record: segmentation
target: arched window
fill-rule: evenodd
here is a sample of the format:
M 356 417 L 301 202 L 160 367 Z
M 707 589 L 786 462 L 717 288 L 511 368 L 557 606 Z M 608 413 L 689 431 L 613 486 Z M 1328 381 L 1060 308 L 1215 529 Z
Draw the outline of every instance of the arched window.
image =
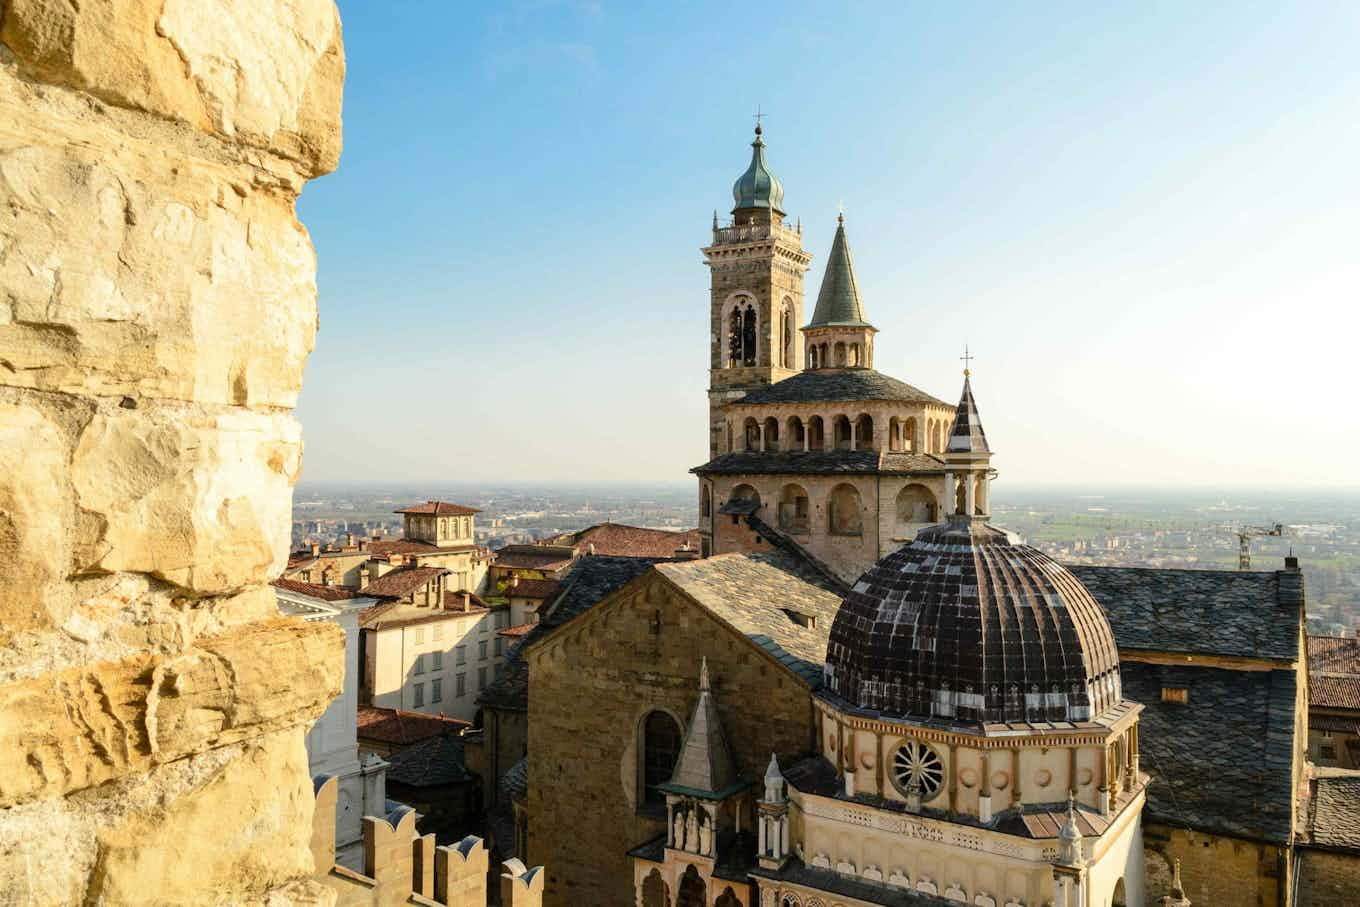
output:
M 669 898 L 667 888 L 658 870 L 654 868 L 644 880 L 642 888 L 642 907 L 669 907 Z
M 846 415 L 839 415 L 834 418 L 834 450 L 853 450 L 853 431 L 851 422 Z
M 743 364 L 747 367 L 754 367 L 757 363 L 757 342 L 758 330 L 756 313 L 754 307 L 747 307 L 744 313 L 743 320 Z
M 903 427 L 902 450 L 909 452 L 917 452 L 916 427 L 916 422 L 915 418 L 911 417 L 904 419 Z
M 911 484 L 901 490 L 896 499 L 896 515 L 898 527 L 905 528 L 913 524 L 934 523 L 938 521 L 936 500 L 934 494 L 924 486 L 919 484 Z
M 855 427 L 854 450 L 874 450 L 874 430 L 872 418 L 867 414 L 863 414 L 856 420 Z
M 786 368 L 795 368 L 795 330 L 793 314 L 793 305 L 790 299 L 786 298 L 781 309 L 781 323 L 780 327 L 781 349 L 781 365 Z
M 828 529 L 832 535 L 859 536 L 863 533 L 860 495 L 855 487 L 847 483 L 842 483 L 833 489 L 828 500 Z
M 707 907 L 707 887 L 694 865 L 690 864 L 681 878 L 675 907 Z
M 779 525 L 782 530 L 793 533 L 807 533 L 810 529 L 810 516 L 808 495 L 806 489 L 795 483 L 785 484 L 781 491 L 778 516 Z
M 742 901 L 739 900 L 732 887 L 728 886 L 721 895 L 715 902 L 715 907 L 742 907 Z
M 733 306 L 728 315 L 726 366 L 730 368 L 755 366 L 757 362 L 758 319 L 752 300 L 748 297 L 740 297 Z
M 837 367 L 842 367 L 846 366 L 847 356 L 846 344 L 843 342 L 836 342 L 834 348 L 834 362 Z
M 673 774 L 681 743 L 681 734 L 679 726 L 669 714 L 658 710 L 648 714 L 643 724 L 642 775 L 644 792 L 643 801 L 651 804 L 665 803 L 665 797 L 658 787 L 668 782 Z
M 894 416 L 889 418 L 888 433 L 889 450 L 893 452 L 898 452 L 902 451 L 901 423 L 898 418 Z
M 760 503 L 760 497 L 758 491 L 752 486 L 748 484 L 740 484 L 733 488 L 728 499 L 734 501 L 749 501 L 756 503 L 756 509 L 759 509 Z
M 764 423 L 764 449 L 767 451 L 776 451 L 780 450 L 779 437 L 779 423 L 777 419 L 773 417 L 767 417 Z
M 820 451 L 825 449 L 825 436 L 824 423 L 822 417 L 818 416 L 813 416 L 809 418 L 807 426 L 808 438 L 808 449 L 813 450 Z
M 785 450 L 803 451 L 806 441 L 805 429 L 801 419 L 795 415 L 787 419 L 785 437 Z
M 711 492 L 708 486 L 703 486 L 701 493 L 700 509 L 702 518 L 708 518 L 711 513 Z
M 744 450 L 751 452 L 760 450 L 760 431 L 759 424 L 754 417 L 749 417 L 745 420 L 744 427 Z

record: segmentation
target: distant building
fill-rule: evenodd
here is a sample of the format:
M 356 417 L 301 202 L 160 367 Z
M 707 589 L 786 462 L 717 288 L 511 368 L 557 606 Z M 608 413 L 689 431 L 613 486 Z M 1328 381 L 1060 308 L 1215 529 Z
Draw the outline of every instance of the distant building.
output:
M 281 578 L 273 583 L 280 612 L 310 621 L 330 620 L 340 626 L 345 635 L 345 677 L 342 691 L 307 733 L 306 742 L 310 774 L 335 776 L 338 784 L 336 814 L 336 849 L 338 863 L 353 869 L 362 869 L 362 818 L 367 815 L 384 815 L 386 811 L 385 772 L 388 764 L 377 756 L 361 752 L 357 735 L 359 659 L 360 642 L 358 624 L 358 613 L 374 604 L 374 599 L 344 588 L 313 585 Z
M 1360 638 L 1308 635 L 1309 688 L 1309 755 L 1317 765 L 1360 770 Z
M 580 530 L 559 535 L 548 540 L 548 544 L 574 547 L 583 553 L 612 556 L 658 558 L 671 558 L 691 551 L 698 555 L 702 536 L 697 529 L 681 531 L 658 530 L 605 521 Z

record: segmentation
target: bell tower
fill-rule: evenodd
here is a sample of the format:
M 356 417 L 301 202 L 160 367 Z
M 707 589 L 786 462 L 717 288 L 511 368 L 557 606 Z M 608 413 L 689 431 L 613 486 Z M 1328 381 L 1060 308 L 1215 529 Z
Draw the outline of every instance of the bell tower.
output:
M 756 124 L 750 165 L 734 184 L 731 222 L 721 224 L 715 211 L 711 244 L 702 250 L 711 273 L 710 400 L 710 459 L 734 449 L 725 418 L 726 404 L 755 388 L 782 380 L 804 368 L 800 328 L 802 324 L 804 276 L 812 257 L 801 244 L 801 226 L 790 227 L 784 223 L 783 186 L 767 165 L 761 125 Z

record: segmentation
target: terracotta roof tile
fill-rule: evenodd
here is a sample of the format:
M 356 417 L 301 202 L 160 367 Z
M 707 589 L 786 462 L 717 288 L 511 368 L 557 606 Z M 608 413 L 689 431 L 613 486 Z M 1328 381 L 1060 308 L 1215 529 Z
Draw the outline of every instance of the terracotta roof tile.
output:
M 436 577 L 450 572 L 444 567 L 408 567 L 394 570 L 371 581 L 363 590 L 364 594 L 375 597 L 387 597 L 398 598 L 407 595 L 420 588 Z
M 441 549 L 437 546 L 426 542 L 401 538 L 403 539 L 380 540 L 371 542 L 368 547 L 368 553 L 372 556 L 384 558 L 393 554 L 418 554 L 435 553 L 445 549 Z
M 359 706 L 356 713 L 357 731 L 360 738 L 403 746 L 409 745 L 437 736 L 450 733 L 458 733 L 471 726 L 470 722 L 445 716 L 370 706 Z
M 362 593 L 358 590 L 347 586 L 327 586 L 283 578 L 279 578 L 271 583 L 274 587 L 328 601 L 340 601 L 353 599 L 367 593 Z
M 518 638 L 524 636 L 531 631 L 536 624 L 536 621 L 527 623 L 508 628 L 498 631 L 498 635 L 504 637 Z
M 609 522 L 604 522 L 575 532 L 563 534 L 551 540 L 554 544 L 574 546 L 583 553 L 610 556 L 670 558 L 675 555 L 676 551 L 686 545 L 697 552 L 701 546 L 698 529 L 683 531 L 660 530 Z
M 1312 707 L 1360 710 L 1360 676 L 1349 674 L 1329 673 L 1309 673 L 1309 700 Z
M 1309 635 L 1307 640 L 1309 667 L 1310 672 L 1349 674 L 1360 675 L 1360 638 Z
M 479 509 L 442 501 L 428 501 L 396 510 L 393 513 L 406 514 L 464 516 L 480 513 Z
M 506 589 L 506 594 L 518 598 L 528 598 L 543 601 L 549 600 L 558 594 L 563 586 L 559 580 L 545 579 L 520 579 L 518 583 Z

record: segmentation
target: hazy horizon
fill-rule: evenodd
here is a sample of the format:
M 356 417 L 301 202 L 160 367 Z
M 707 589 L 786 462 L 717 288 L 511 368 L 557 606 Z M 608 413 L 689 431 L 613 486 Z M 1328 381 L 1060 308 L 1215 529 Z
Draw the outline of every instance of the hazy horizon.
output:
M 382 473 L 414 480 L 577 482 L 599 479 L 684 482 L 707 453 L 708 274 L 698 252 L 748 160 L 752 112 L 763 108 L 769 159 L 814 259 L 805 284 L 809 315 L 841 202 L 866 310 L 877 327 L 876 367 L 948 401 L 957 400 L 963 344 L 974 351 L 974 390 L 1004 487 L 1360 488 L 1360 477 L 1339 473 L 1336 453 L 1360 448 L 1360 419 L 1347 417 L 1360 287 L 1360 69 L 1353 64 L 1359 10 L 1348 5 L 1037 7 L 783 4 L 735 48 L 722 22 L 731 5 L 697 4 L 680 17 L 659 8 L 545 1 L 486 10 L 420 2 L 383 7 L 342 0 L 348 60 L 341 169 L 307 188 L 298 209 L 319 250 L 320 329 L 298 410 L 305 434 L 304 480 Z

